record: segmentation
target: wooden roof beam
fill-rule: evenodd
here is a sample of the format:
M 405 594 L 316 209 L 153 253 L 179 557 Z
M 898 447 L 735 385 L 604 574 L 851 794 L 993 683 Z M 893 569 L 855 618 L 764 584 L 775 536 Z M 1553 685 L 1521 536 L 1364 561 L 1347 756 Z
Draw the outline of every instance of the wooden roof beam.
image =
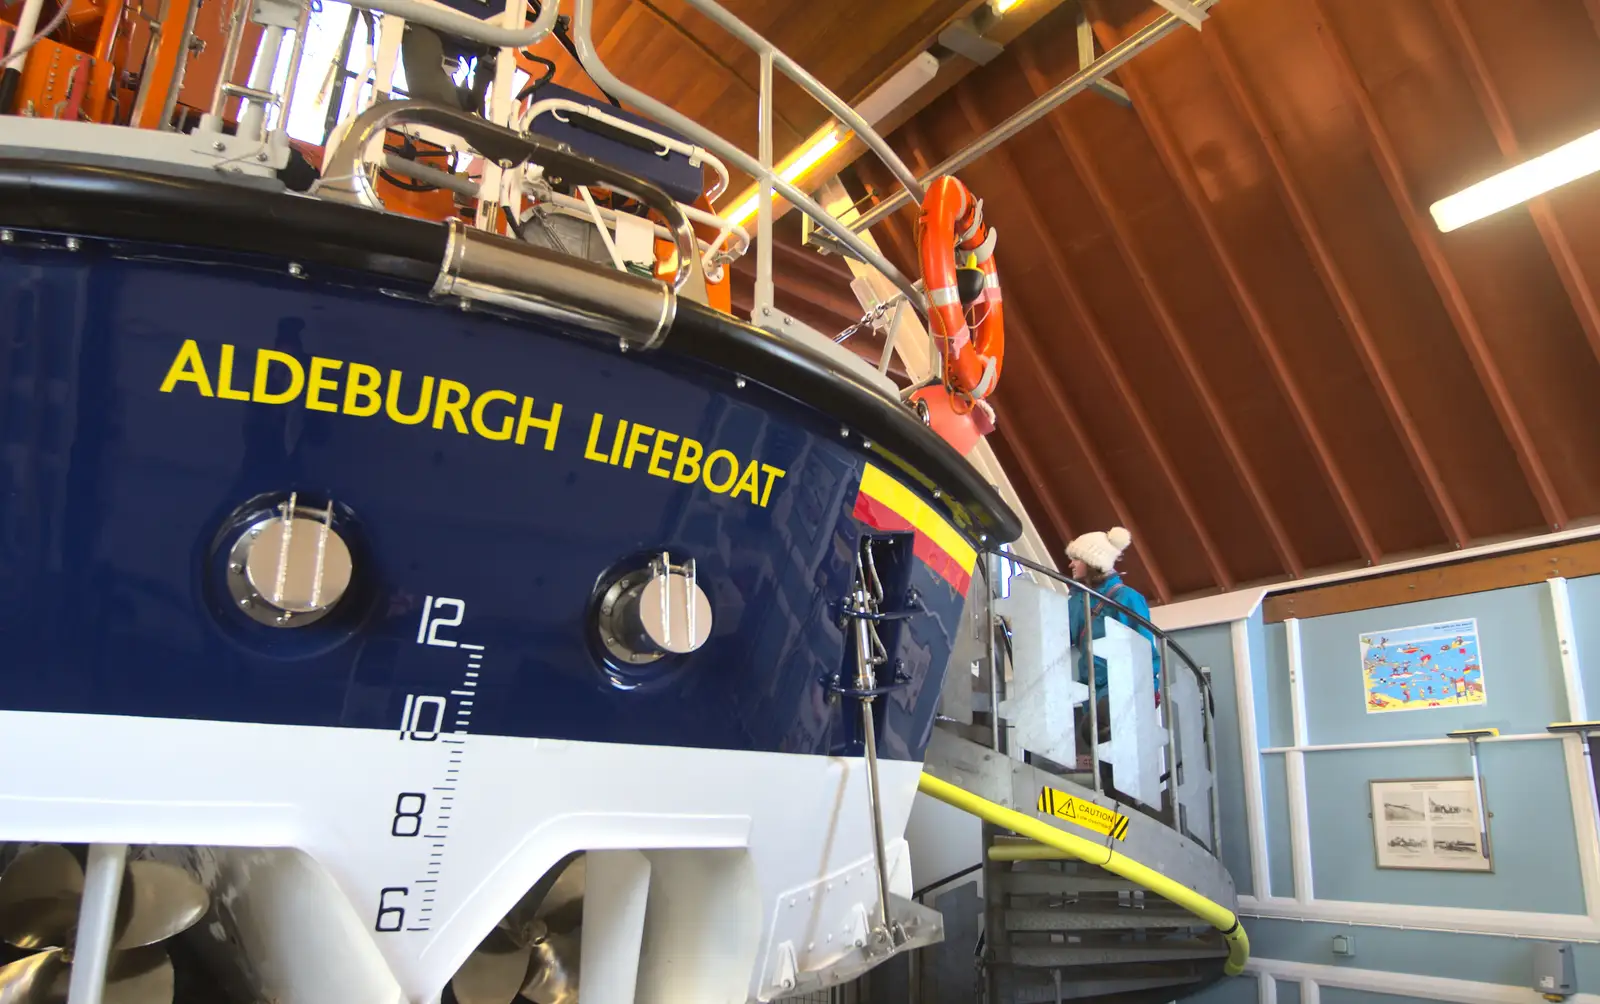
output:
M 1120 257 L 1133 275 L 1146 304 L 1164 338 L 1180 365 L 1252 506 L 1265 529 L 1283 571 L 1297 578 L 1304 574 L 1304 566 L 1286 530 L 1267 497 L 1259 479 L 1211 387 L 1204 376 L 1153 275 L 1134 246 L 1126 219 L 1110 198 L 1084 144 L 1067 123 L 1064 109 L 1059 107 L 1046 116 L 1109 231 Z M 1018 50 L 1018 62 L 1035 97 L 1050 87 L 1033 56 L 1032 47 L 1025 45 Z
M 1064 540 L 1071 540 L 1076 536 L 1071 523 L 1061 509 L 1053 490 L 1054 482 L 1045 475 L 1029 447 L 1025 436 L 1007 436 L 1006 443 L 1021 468 L 1021 473 L 1030 486 L 1033 494 L 1045 511 L 1045 516 Z M 996 417 L 998 422 L 1003 420 L 1006 412 L 1003 402 L 997 402 Z
M 1169 454 L 1154 431 L 1152 423 L 1121 366 L 1110 351 L 1109 344 L 1052 238 L 1034 213 L 1029 211 L 1024 214 L 1045 252 L 1046 263 L 1078 326 L 1084 332 L 1106 372 L 1118 397 L 1124 402 L 1150 453 L 1164 477 L 1205 556 L 1215 585 L 1222 589 L 1232 588 L 1234 581 L 1214 540 L 1200 518 L 1193 500 L 1183 483 Z M 1003 144 L 986 156 L 1007 176 L 1010 186 L 1018 191 L 1025 190 L 1025 181 Z M 958 104 L 971 125 L 981 133 L 984 121 L 965 90 L 957 90 Z
M 1042 362 L 1035 369 L 1049 403 L 1061 417 L 1085 458 L 1091 476 L 1102 491 L 1118 522 L 1132 533 L 1135 540 L 1141 539 L 1141 532 L 1122 496 L 1110 476 L 1083 423 L 1060 384 L 1052 368 L 1043 364 L 1039 348 L 1040 344 L 1019 310 L 1013 310 L 1007 320 L 1008 331 L 1021 344 L 1027 346 L 1031 357 Z M 1170 601 L 1172 593 L 1149 548 L 1139 548 L 1136 554 L 1161 602 Z M 1016 439 L 1025 435 L 1021 429 L 1014 429 Z
M 1335 66 L 1345 90 L 1353 101 L 1373 159 L 1444 306 L 1459 339 L 1472 364 L 1523 471 L 1524 477 L 1546 523 L 1556 530 L 1566 523 L 1566 512 L 1500 372 L 1489 351 L 1480 326 L 1440 246 L 1431 220 L 1412 200 L 1399 158 L 1385 131 L 1377 111 L 1345 43 L 1335 34 L 1324 0 L 1309 0 L 1320 24 L 1318 32 Z
M 1186 205 L 1207 239 L 1208 248 L 1245 323 L 1263 354 L 1328 487 L 1354 543 L 1369 565 L 1378 562 L 1381 556 L 1370 527 L 1349 484 L 1344 477 L 1302 391 L 1279 348 L 1279 340 L 1241 274 L 1238 263 L 1227 246 L 1189 160 L 1180 149 L 1155 102 L 1145 96 L 1144 86 L 1131 65 L 1122 69 L 1122 77 L 1134 102 L 1133 106 L 1168 173 L 1183 194 Z M 1117 39 L 1104 38 L 1101 44 L 1114 45 Z
M 1459 59 L 1502 154 L 1512 163 L 1524 158 L 1509 114 L 1491 78 L 1487 66 L 1463 16 L 1458 0 L 1435 0 L 1435 8 L 1455 48 Z M 1593 351 L 1600 359 L 1600 309 L 1567 238 L 1547 199 L 1540 196 L 1528 201 L 1528 209 Z
M 1325 240 L 1273 128 L 1249 90 L 1223 40 L 1220 24 L 1214 20 L 1209 31 L 1202 33 L 1202 45 L 1237 110 L 1248 120 L 1270 163 L 1275 188 L 1342 323 L 1440 525 L 1454 547 L 1461 548 L 1468 538 L 1464 523 L 1394 379 L 1377 348 L 1376 341 L 1353 292 Z

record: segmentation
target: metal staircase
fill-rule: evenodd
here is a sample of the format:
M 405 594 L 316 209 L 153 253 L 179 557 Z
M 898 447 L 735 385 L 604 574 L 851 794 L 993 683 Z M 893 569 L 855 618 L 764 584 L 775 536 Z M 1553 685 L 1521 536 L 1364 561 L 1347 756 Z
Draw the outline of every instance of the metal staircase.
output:
M 973 858 L 982 861 L 980 886 L 933 883 L 926 901 L 946 914 L 947 941 L 918 954 L 904 996 L 914 1004 L 1023 1004 L 1075 1000 L 1165 1003 L 1188 995 L 1223 977 L 1232 949 L 1234 966 L 1242 963 L 1242 933 L 1224 937 L 1219 923 L 1171 900 L 1200 897 L 1226 919 L 1237 904 L 1233 880 L 1218 858 L 1209 685 L 1201 666 L 1146 621 L 1157 643 L 1111 622 L 1103 638 L 1079 637 L 1079 644 L 1108 662 L 1112 739 L 1102 744 L 1087 730 L 1085 751 L 1071 721 L 1092 703 L 1074 668 L 1081 664 L 1067 628 L 1067 603 L 1092 603 L 1095 616 L 1109 611 L 1104 598 L 1040 568 L 1032 582 L 1013 580 L 1004 599 L 976 587 L 961 637 L 968 650 L 951 668 L 940 717 L 926 756 L 926 773 L 980 802 L 1026 816 L 1005 827 L 985 822 Z M 1089 863 L 1012 831 L 1031 820 L 1073 837 L 1095 861 Z M 1162 660 L 1158 712 L 1149 661 L 1152 647 Z M 1114 858 L 1130 865 L 1134 878 L 1118 876 L 1099 863 Z M 950 978 L 964 966 L 972 978 Z

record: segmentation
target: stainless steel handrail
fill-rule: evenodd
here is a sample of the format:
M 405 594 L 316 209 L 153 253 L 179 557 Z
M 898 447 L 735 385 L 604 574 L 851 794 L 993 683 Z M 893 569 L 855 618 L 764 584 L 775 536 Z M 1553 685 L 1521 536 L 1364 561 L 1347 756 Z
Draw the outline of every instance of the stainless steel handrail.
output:
M 533 23 L 521 28 L 509 28 L 423 0 L 349 0 L 352 6 L 394 15 L 412 23 L 427 26 L 456 37 L 499 47 L 525 48 L 538 42 L 554 28 L 558 14 L 558 1 L 548 0 Z
M 911 197 L 920 203 L 924 195 L 923 184 L 882 137 L 846 103 L 770 42 L 730 13 L 714 0 L 687 0 L 688 4 L 698 10 L 719 26 L 759 54 L 771 53 L 774 66 L 811 95 L 863 141 L 889 168 Z
M 666 193 L 646 181 L 573 152 L 567 147 L 509 130 L 456 109 L 420 100 L 393 100 L 376 103 L 353 120 L 344 138 L 324 168 L 323 180 L 314 189 L 315 195 L 382 209 L 366 157 L 367 148 L 392 127 L 409 124 L 428 126 L 459 136 L 489 160 L 510 167 L 532 162 L 558 170 L 565 179 L 578 184 L 593 183 L 634 198 L 662 215 L 673 235 L 679 260 L 672 288 L 679 291 L 691 275 L 701 268 L 695 233 L 684 211 Z
M 1118 68 L 1160 38 L 1187 22 L 1175 14 L 1167 13 L 1156 19 L 1098 57 L 1094 61 L 1040 96 L 998 125 L 930 170 L 923 180 L 925 184 L 941 176 L 953 173 L 977 160 L 1049 113 L 1059 104 L 1088 88 L 1092 83 Z M 865 231 L 908 203 L 911 197 L 904 189 L 878 203 L 850 224 L 850 229 L 859 233 Z M 1197 0 L 1194 6 L 1204 11 L 1218 0 Z
M 746 152 L 663 103 L 624 82 L 609 69 L 599 55 L 592 37 L 593 0 L 576 0 L 571 36 L 581 65 L 600 88 L 626 102 L 645 115 L 692 139 L 758 180 L 758 190 L 776 189 L 778 194 L 806 214 L 863 261 L 880 271 L 924 314 L 924 298 L 913 282 L 861 239 L 856 232 L 826 212 L 818 203 Z M 770 265 L 758 246 L 758 288 L 770 289 L 771 277 Z M 809 76 L 794 81 L 817 97 L 819 90 L 835 102 L 839 100 Z M 763 39 L 762 61 L 774 66 L 777 61 L 776 50 Z M 690 0 L 703 12 L 713 5 L 710 0 Z M 724 17 L 755 37 L 761 37 L 724 12 Z M 868 125 L 862 136 L 874 135 Z M 770 101 L 770 88 L 763 100 Z M 770 143 L 770 128 L 764 131 Z

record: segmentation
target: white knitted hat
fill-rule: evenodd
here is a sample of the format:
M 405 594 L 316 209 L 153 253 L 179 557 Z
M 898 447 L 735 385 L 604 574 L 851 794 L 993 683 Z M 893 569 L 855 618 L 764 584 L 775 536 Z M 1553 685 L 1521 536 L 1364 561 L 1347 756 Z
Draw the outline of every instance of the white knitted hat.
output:
M 1131 533 L 1126 529 L 1119 526 L 1104 532 L 1096 531 L 1083 534 L 1074 539 L 1067 545 L 1066 553 L 1069 558 L 1079 560 L 1102 573 L 1109 573 L 1118 559 L 1131 542 Z

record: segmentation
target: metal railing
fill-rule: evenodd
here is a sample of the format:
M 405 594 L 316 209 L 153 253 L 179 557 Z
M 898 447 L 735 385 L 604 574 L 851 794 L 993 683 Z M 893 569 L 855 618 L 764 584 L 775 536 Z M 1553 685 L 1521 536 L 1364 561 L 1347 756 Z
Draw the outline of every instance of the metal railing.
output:
M 776 172 L 773 160 L 773 117 L 774 71 L 779 71 L 823 105 L 846 128 L 852 131 L 880 158 L 905 188 L 904 198 L 922 201 L 922 184 L 881 135 L 842 100 L 762 36 L 713 0 L 685 0 L 688 4 L 759 55 L 760 63 L 758 133 L 758 155 L 754 157 L 729 141 L 619 78 L 602 60 L 592 38 L 593 0 L 575 0 L 572 36 L 579 62 L 597 85 L 641 113 L 687 137 L 756 180 L 758 195 L 755 306 L 758 321 L 773 309 L 772 251 L 773 221 L 772 202 L 774 190 L 864 262 L 886 276 L 920 312 L 925 313 L 924 298 L 915 284 L 865 241 L 849 227 Z
M 1182 645 L 1146 617 L 1089 586 L 1046 566 L 1008 551 L 993 551 L 988 553 L 1066 586 L 1071 602 L 1083 602 L 1082 638 L 1070 639 L 1074 651 L 1082 641 L 1082 655 L 1071 660 L 1075 680 L 1080 666 L 1084 667 L 1089 691 L 1086 714 L 1089 720 L 1088 744 L 1093 788 L 1098 793 L 1104 788 L 1100 769 L 1099 702 L 1096 690 L 1093 646 L 1096 606 L 1104 616 L 1107 607 L 1133 624 L 1149 631 L 1157 664 L 1158 695 L 1162 729 L 1165 736 L 1165 768 L 1162 807 L 1148 806 L 1168 825 L 1191 837 L 1214 855 L 1220 854 L 1220 822 L 1217 795 L 1213 696 L 1210 681 L 1193 656 Z M 1183 762 L 1177 739 L 1182 727 L 1172 695 L 1171 674 L 1175 662 L 1193 675 L 1200 698 L 1198 710 L 1203 739 L 1208 797 L 1209 841 L 1201 841 L 1181 825 L 1179 791 Z M 1003 735 L 998 708 L 1003 697 L 1003 674 L 992 643 L 987 654 L 990 669 L 991 737 L 994 749 L 1003 753 Z M 993 613 L 994 590 L 992 582 L 984 588 L 992 625 L 1001 623 Z

